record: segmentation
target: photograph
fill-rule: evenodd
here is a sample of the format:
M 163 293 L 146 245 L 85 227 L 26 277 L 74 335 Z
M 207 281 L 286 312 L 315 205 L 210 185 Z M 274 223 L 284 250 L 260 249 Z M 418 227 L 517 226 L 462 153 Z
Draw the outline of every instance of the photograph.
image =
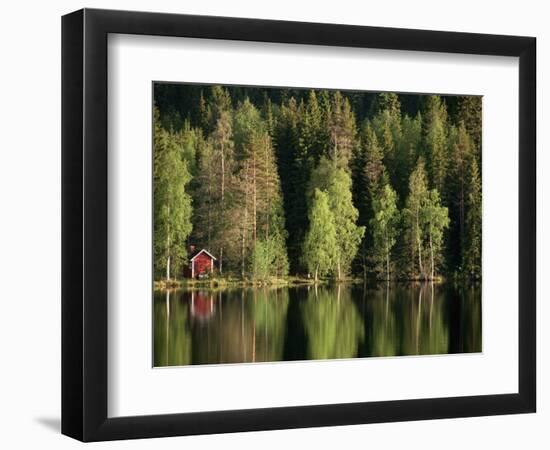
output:
M 157 82 L 153 83 L 153 180 L 154 366 L 344 359 L 353 358 L 467 353 L 482 352 L 481 288 L 482 208 L 481 142 L 482 132 L 482 97 L 336 90 L 210 85 Z

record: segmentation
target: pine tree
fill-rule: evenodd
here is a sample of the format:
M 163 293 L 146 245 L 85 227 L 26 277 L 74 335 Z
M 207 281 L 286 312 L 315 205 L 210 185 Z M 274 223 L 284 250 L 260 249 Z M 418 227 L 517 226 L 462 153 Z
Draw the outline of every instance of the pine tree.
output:
M 279 275 L 286 275 L 288 268 L 288 260 L 286 254 L 286 234 L 280 184 L 272 142 L 266 125 L 258 111 L 247 98 L 239 107 L 235 113 L 234 121 L 235 127 L 235 146 L 239 163 L 238 188 L 240 192 L 241 242 L 241 275 L 244 276 L 246 261 L 250 259 L 255 260 L 253 253 L 259 254 L 256 250 L 258 241 L 263 240 L 259 247 L 260 251 L 267 246 L 272 249 L 274 261 L 269 270 L 275 272 Z
M 220 191 L 219 198 L 219 203 L 217 213 L 216 227 L 218 231 L 218 236 L 217 243 L 219 268 L 220 274 L 223 274 L 224 248 L 228 238 L 227 227 L 228 229 L 227 213 L 229 209 L 228 203 L 228 186 L 231 182 L 232 173 L 233 145 L 233 138 L 230 114 L 223 109 L 220 113 L 211 137 L 217 167 L 215 172 L 219 181 L 219 187 Z
M 352 157 L 355 145 L 357 145 L 356 138 L 356 122 L 348 99 L 342 96 L 341 92 L 337 91 L 332 96 L 331 111 L 328 119 L 328 123 L 330 138 L 330 144 L 328 152 L 328 156 L 340 167 L 349 170 L 349 162 Z

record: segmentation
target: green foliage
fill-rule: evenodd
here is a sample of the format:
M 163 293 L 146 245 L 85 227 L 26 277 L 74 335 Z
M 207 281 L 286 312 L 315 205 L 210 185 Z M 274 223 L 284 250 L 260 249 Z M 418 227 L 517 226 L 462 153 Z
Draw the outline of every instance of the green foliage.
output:
M 441 205 L 441 201 L 437 189 L 432 189 L 428 194 L 424 207 L 421 211 L 421 221 L 430 252 L 431 266 L 431 279 L 434 279 L 436 272 L 436 266 L 441 257 L 441 253 L 443 240 L 443 232 L 449 225 L 448 209 Z
M 338 168 L 334 162 L 322 157 L 318 166 L 312 173 L 308 190 L 309 194 L 308 198 L 313 199 L 313 194 L 317 188 L 326 193 L 328 197 L 330 211 L 332 212 L 338 236 L 337 241 L 337 250 L 332 270 L 335 276 L 339 279 L 348 274 L 365 232 L 365 226 L 357 226 L 358 212 L 353 203 L 352 196 L 352 184 L 351 175 L 342 168 Z
M 338 250 L 335 219 L 330 207 L 328 194 L 316 188 L 313 195 L 311 208 L 309 214 L 309 229 L 305 237 L 303 251 L 303 255 L 304 263 L 310 273 L 314 274 L 315 280 L 320 276 L 328 275 L 332 271 L 338 256 Z
M 408 276 L 414 278 L 425 278 L 424 249 L 423 235 L 424 236 L 422 217 L 423 211 L 426 204 L 428 195 L 428 188 L 424 162 L 423 158 L 419 158 L 415 168 L 410 177 L 409 184 L 409 193 L 406 203 L 406 207 L 403 212 L 403 216 L 406 233 L 405 238 L 407 246 L 408 259 L 409 263 L 405 271 Z
M 442 193 L 445 187 L 445 181 L 447 169 L 447 135 L 446 131 L 447 127 L 447 113 L 446 106 L 439 96 L 428 96 L 427 101 L 425 141 L 425 147 L 426 157 L 429 163 L 429 171 L 431 184 Z
M 342 96 L 341 92 L 337 91 L 332 96 L 332 100 L 328 117 L 328 126 L 330 141 L 328 153 L 328 157 L 333 160 L 338 167 L 348 170 L 351 157 L 357 144 L 356 137 L 356 122 L 348 99 Z
M 373 246 L 373 254 L 374 260 L 377 266 L 382 266 L 386 273 L 386 279 L 389 280 L 391 275 L 391 253 L 396 241 L 399 229 L 400 215 L 397 205 L 397 194 L 387 183 L 382 189 L 379 195 L 375 200 L 373 205 L 374 215 L 370 222 L 374 241 Z
M 286 275 L 284 272 L 284 261 L 282 267 L 278 265 L 282 263 L 278 260 L 281 256 L 280 251 L 281 247 L 281 243 L 271 236 L 266 239 L 260 239 L 256 241 L 250 257 L 250 273 L 254 279 L 263 280 L 267 280 L 270 275 Z
M 467 200 L 467 222 L 466 238 L 464 256 L 464 267 L 468 276 L 475 279 L 481 278 L 481 239 L 482 235 L 481 226 L 482 207 L 481 188 L 481 183 L 479 171 L 475 158 L 471 164 L 470 175 L 468 185 L 469 186 Z
M 461 274 L 470 278 L 480 278 L 481 228 L 481 98 L 416 95 L 243 87 L 165 85 L 155 85 L 155 100 L 162 107 L 155 111 L 155 184 L 155 199 L 164 196 L 165 209 L 155 204 L 155 277 L 161 276 L 169 263 L 178 274 L 185 259 L 185 241 L 206 248 L 218 258 L 218 271 L 228 274 L 257 277 L 260 269 L 261 277 L 314 272 L 315 262 L 303 252 L 307 246 L 311 252 L 311 214 L 317 188 L 326 195 L 336 236 L 334 249 L 324 255 L 323 276 L 343 277 L 352 274 L 370 275 L 429 279 L 436 266 L 443 275 Z M 387 185 L 395 195 L 395 209 L 403 221 L 392 238 L 383 238 L 384 221 L 376 220 L 384 202 L 388 201 Z M 266 244 L 276 255 L 266 271 L 260 263 Z M 189 199 L 189 207 L 176 208 L 184 215 L 172 220 L 172 202 L 183 204 Z M 436 225 L 438 208 L 446 208 L 449 223 Z M 171 187 L 183 184 L 183 191 Z M 392 250 L 381 252 L 389 243 Z
M 161 128 L 158 122 L 158 113 L 155 113 L 154 142 L 154 161 L 153 166 L 154 188 L 154 269 L 156 274 L 166 273 L 166 277 L 170 278 L 172 274 L 178 274 L 187 257 L 185 242 L 192 230 L 191 215 L 192 211 L 191 198 L 185 189 L 191 178 L 186 163 L 181 156 L 181 151 L 174 136 Z

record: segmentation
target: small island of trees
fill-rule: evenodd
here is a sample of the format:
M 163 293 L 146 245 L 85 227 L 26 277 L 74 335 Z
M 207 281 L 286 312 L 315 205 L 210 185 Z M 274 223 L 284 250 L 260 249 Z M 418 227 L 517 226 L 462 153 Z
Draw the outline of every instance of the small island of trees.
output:
M 210 86 L 155 83 L 153 112 L 154 274 L 156 280 L 181 279 L 189 258 L 188 247 L 205 248 L 216 257 L 216 269 L 211 276 L 219 280 L 239 280 L 272 283 L 293 279 L 324 280 L 433 280 L 447 279 L 480 280 L 481 273 L 481 98 L 472 96 L 447 96 L 292 89 Z

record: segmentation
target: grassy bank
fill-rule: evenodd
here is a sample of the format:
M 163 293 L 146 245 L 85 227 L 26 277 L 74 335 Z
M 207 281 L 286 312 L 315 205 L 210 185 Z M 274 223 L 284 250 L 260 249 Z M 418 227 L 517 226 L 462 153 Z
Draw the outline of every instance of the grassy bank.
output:
M 279 278 L 272 277 L 265 280 L 246 279 L 227 277 L 229 278 L 216 278 L 199 280 L 193 279 L 163 280 L 156 280 L 154 283 L 154 290 L 181 289 L 215 289 L 232 288 L 255 287 L 278 287 L 308 285 L 318 285 L 340 283 L 362 283 L 363 281 L 357 278 L 346 278 L 341 280 L 327 279 L 321 279 L 316 282 L 313 278 L 306 278 L 295 276 L 289 276 L 291 277 Z

